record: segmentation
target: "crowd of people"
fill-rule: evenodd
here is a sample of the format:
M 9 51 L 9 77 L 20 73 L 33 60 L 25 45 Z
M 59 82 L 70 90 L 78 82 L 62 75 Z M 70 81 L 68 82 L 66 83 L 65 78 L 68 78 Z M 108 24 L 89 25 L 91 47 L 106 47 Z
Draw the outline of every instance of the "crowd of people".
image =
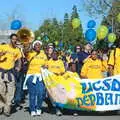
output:
M 118 75 L 120 72 L 120 61 L 119 63 L 120 57 L 120 42 L 118 42 L 116 48 L 102 51 L 100 50 L 95 50 L 92 45 L 89 43 L 83 46 L 79 45 L 75 46 L 75 50 L 72 54 L 66 51 L 57 51 L 53 43 L 49 43 L 45 48 L 42 42 L 38 40 L 35 40 L 32 44 L 32 49 L 28 51 L 25 53 L 20 47 L 17 43 L 19 42 L 18 37 L 15 33 L 10 36 L 10 44 L 8 44 L 4 43 L 0 44 L 0 113 L 4 113 L 7 117 L 11 115 L 11 110 L 14 106 L 14 109 L 21 106 L 21 101 L 25 100 L 26 94 L 25 90 L 29 96 L 29 108 L 31 116 L 41 115 L 42 109 L 42 104 L 45 100 L 48 105 L 48 109 L 52 109 L 50 108 L 53 107 L 50 99 L 44 84 L 41 73 L 41 67 L 47 69 L 57 75 L 62 75 L 67 71 L 77 72 L 81 79 L 90 79 L 95 80 L 99 78 L 103 78 L 108 77 L 114 75 Z M 62 115 L 61 109 L 54 106 L 56 111 L 57 116 L 58 115 Z M 119 39 L 116 41 L 120 41 Z

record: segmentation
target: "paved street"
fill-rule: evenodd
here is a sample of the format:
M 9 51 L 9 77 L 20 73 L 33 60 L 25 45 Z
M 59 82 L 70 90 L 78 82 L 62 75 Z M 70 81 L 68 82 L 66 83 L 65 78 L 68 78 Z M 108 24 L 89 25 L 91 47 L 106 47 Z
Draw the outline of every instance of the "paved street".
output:
M 120 115 L 118 115 L 114 112 L 104 113 L 106 114 L 101 113 L 100 115 L 100 113 L 90 112 L 83 112 L 79 113 L 79 116 L 73 116 L 70 112 L 66 111 L 65 110 L 65 114 L 63 116 L 59 117 L 54 114 L 47 113 L 47 107 L 44 103 L 44 113 L 39 117 L 32 117 L 29 115 L 28 108 L 28 103 L 24 104 L 23 105 L 23 109 L 19 110 L 15 112 L 13 112 L 13 113 L 10 117 L 6 117 L 3 115 L 0 116 L 0 120 L 120 120 Z

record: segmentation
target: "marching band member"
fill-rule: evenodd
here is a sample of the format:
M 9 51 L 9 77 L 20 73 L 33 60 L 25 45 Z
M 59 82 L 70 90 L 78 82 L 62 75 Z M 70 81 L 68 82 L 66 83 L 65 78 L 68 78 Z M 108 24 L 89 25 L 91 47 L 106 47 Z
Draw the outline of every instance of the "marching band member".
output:
M 118 41 L 117 46 L 117 47 L 110 52 L 109 61 L 108 59 L 108 64 L 109 68 L 108 66 L 109 70 L 110 76 L 115 75 L 119 75 L 120 73 L 120 40 L 115 40 Z
M 84 64 L 81 71 L 81 76 L 82 78 L 91 79 L 96 79 L 100 78 L 98 79 L 103 78 L 103 76 L 102 72 L 104 71 L 104 66 L 103 68 L 102 62 L 99 58 L 98 60 L 97 52 L 98 51 L 94 50 L 91 52 L 91 56 Z
M 16 80 L 15 76 L 16 72 L 19 72 L 21 68 L 21 62 L 20 57 L 21 59 L 21 54 L 20 50 L 16 47 L 16 43 L 18 39 L 17 35 L 16 34 L 12 34 L 10 37 L 11 41 L 10 44 L 8 44 L 0 45 L 0 77 L 1 75 L 0 80 L 0 94 L 1 98 L 0 103 L 0 107 L 1 109 L 4 108 L 4 114 L 8 116 L 10 116 L 11 106 L 11 102 L 14 96 L 15 88 L 15 78 Z M 18 61 L 18 65 L 19 66 L 15 67 L 15 62 Z
M 47 59 L 47 58 L 43 50 L 41 50 L 41 48 L 42 42 L 37 40 L 35 42 L 34 40 L 33 47 L 33 51 L 29 52 L 27 56 L 27 57 L 29 64 L 27 73 L 23 88 L 24 89 L 28 88 L 29 100 L 29 109 L 30 107 L 31 116 L 41 115 L 41 111 L 42 103 L 44 98 L 45 92 L 45 88 L 42 80 L 41 71 L 41 67 L 45 66 Z
M 61 75 L 64 74 L 65 70 L 64 64 L 62 60 L 58 59 L 58 55 L 59 56 L 57 52 L 54 52 L 53 56 L 52 57 L 48 62 L 47 64 L 48 70 L 52 72 L 57 75 Z M 56 107 L 56 115 L 61 116 L 62 114 L 61 110 L 59 109 L 61 108 Z

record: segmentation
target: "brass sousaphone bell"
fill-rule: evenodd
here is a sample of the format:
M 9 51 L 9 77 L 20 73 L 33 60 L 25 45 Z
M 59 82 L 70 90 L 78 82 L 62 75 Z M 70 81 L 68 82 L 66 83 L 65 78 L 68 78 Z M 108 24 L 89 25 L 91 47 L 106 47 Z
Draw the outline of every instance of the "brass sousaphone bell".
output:
M 20 29 L 17 33 L 19 40 L 19 41 L 22 45 L 23 47 L 23 51 L 26 52 L 31 50 L 31 44 L 33 41 L 35 37 L 33 32 L 30 30 L 26 28 L 21 28 L 23 29 Z
M 20 29 L 17 33 L 20 43 L 24 44 L 22 45 L 27 45 L 31 43 L 32 43 L 32 42 L 34 39 L 34 33 L 30 30 L 26 28 L 21 28 L 23 29 Z

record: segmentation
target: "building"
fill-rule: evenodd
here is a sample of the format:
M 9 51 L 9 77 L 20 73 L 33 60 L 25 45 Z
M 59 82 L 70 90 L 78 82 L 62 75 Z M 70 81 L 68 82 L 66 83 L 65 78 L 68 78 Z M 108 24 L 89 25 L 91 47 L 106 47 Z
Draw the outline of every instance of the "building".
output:
M 0 44 L 3 43 L 9 43 L 10 40 L 9 37 L 12 33 L 16 33 L 16 31 L 12 30 L 0 30 Z

